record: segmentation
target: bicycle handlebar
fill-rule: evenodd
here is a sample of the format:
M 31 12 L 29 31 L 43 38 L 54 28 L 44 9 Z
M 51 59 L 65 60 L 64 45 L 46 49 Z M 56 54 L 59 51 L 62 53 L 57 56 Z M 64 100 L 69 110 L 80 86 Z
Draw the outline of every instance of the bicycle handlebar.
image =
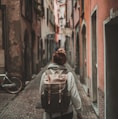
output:
M 7 72 L 0 74 L 0 77 L 6 76 L 7 74 Z

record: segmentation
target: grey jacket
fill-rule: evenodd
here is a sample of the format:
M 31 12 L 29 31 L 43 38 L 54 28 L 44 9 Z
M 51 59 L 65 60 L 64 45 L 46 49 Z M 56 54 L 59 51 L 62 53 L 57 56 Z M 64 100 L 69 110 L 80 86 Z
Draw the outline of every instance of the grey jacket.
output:
M 77 87 L 75 81 L 75 79 L 72 73 L 70 72 L 68 72 L 68 78 L 67 82 L 68 86 L 68 91 L 70 91 L 71 95 L 71 101 L 67 112 L 65 113 L 69 113 L 73 111 L 72 104 L 77 112 L 78 114 L 80 111 L 82 106 L 81 101 Z M 44 90 L 43 89 L 43 80 L 46 74 L 45 71 L 42 75 L 40 83 L 39 92 L 39 97 L 41 97 L 41 93 L 42 94 Z M 58 68 L 65 69 L 65 66 L 60 66 L 54 63 L 50 63 L 52 64 L 49 64 L 48 68 L 55 68 L 53 67 Z M 49 117 L 48 113 L 44 112 L 43 117 L 43 119 L 50 119 L 50 117 Z M 51 117 L 55 117 L 60 116 L 60 113 L 55 113 L 51 115 L 53 116 Z M 41 98 L 40 101 L 41 103 Z

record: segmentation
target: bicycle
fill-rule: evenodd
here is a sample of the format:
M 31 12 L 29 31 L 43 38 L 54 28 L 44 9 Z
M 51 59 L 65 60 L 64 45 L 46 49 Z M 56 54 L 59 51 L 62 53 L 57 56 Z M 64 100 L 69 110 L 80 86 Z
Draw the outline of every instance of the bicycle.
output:
M 3 74 L 0 74 L 0 77 L 3 77 L 1 78 L 0 79 L 0 86 L 5 89 L 8 93 L 14 94 L 18 93 L 22 90 L 23 86 L 23 84 L 21 80 L 17 77 L 13 76 L 15 77 L 12 77 L 8 76 L 7 72 Z

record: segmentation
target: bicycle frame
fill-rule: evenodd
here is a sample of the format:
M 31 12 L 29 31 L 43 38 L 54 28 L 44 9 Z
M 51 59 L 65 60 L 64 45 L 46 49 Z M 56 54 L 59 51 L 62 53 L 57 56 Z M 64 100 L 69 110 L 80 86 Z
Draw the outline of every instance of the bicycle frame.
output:
M 2 77 L 0 82 L 0 86 L 5 89 L 8 93 L 14 94 L 19 93 L 22 89 L 23 85 L 21 79 L 18 78 L 20 77 L 14 77 L 16 76 L 9 77 L 7 74 L 7 72 L 3 74 L 0 74 L 0 77 Z
M 6 77 L 6 72 L 5 74 L 0 74 L 0 77 L 4 77 L 0 80 L 2 80 L 0 84 L 2 85 L 6 79 L 8 79 L 7 75 Z
M 15 84 L 13 84 L 13 82 L 8 78 L 7 73 L 3 74 L 0 74 L 0 77 L 4 77 L 2 78 L 2 82 L 0 83 L 2 87 L 4 87 L 15 86 Z M 6 84 L 4 83 L 5 81 L 6 80 L 11 84 Z

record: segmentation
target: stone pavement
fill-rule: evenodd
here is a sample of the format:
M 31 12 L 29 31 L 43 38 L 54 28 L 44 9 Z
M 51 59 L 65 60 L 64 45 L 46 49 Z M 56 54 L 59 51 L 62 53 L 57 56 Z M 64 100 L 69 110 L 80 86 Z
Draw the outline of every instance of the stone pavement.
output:
M 98 118 L 95 113 L 95 111 L 94 111 L 92 106 L 91 103 L 91 102 L 85 91 L 80 82 L 79 77 L 80 76 L 77 76 L 73 70 L 70 66 L 70 65 L 67 64 L 68 69 L 70 69 L 70 70 L 73 74 L 76 80 L 75 79 L 79 92 L 82 102 L 83 111 L 82 112 L 83 119 L 98 119 Z M 74 118 L 76 119 L 76 117 Z
M 9 104 L 5 105 L 5 107 L 0 110 L 0 119 L 42 119 L 42 117 L 43 109 L 39 109 L 41 110 L 35 108 L 36 105 L 38 101 L 39 97 L 38 93 L 40 81 L 41 74 L 42 74 L 46 67 L 44 67 L 36 77 L 32 80 L 30 82 L 25 88 L 22 92 L 18 93 L 20 94 L 16 96 Z M 80 80 L 75 80 L 77 81 L 77 85 L 79 90 L 82 101 L 83 109 L 82 113 L 83 117 L 83 119 L 98 119 L 91 105 L 90 101 L 85 92 L 79 81 Z M 67 66 L 73 73 L 76 79 L 80 78 L 76 75 L 75 74 L 72 69 L 68 64 Z M 75 114 L 76 116 L 76 113 Z
M 7 93 L 4 89 L 0 87 L 0 112 L 2 112 L 3 108 L 7 106 L 16 96 L 16 94 L 11 94 Z

